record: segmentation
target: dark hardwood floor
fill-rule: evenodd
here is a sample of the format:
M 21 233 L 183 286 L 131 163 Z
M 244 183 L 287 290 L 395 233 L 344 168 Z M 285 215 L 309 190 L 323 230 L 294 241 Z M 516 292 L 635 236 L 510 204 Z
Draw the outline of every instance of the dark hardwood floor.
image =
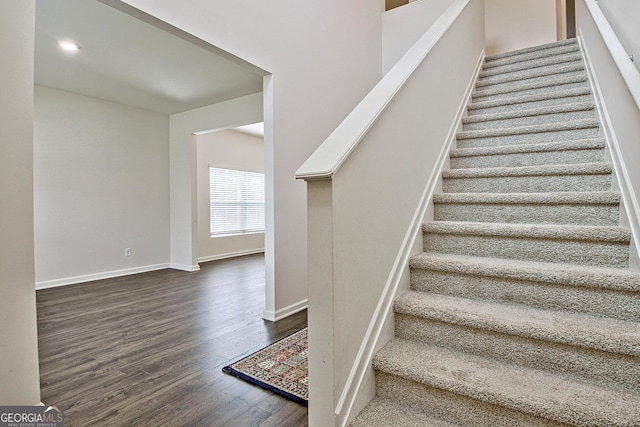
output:
M 275 323 L 261 319 L 264 299 L 264 258 L 261 254 L 201 264 L 201 271 L 193 273 L 165 270 L 71 286 L 37 291 L 38 329 L 42 401 L 47 405 L 62 405 L 65 410 L 65 426 L 279 426 L 307 426 L 307 408 L 221 372 L 222 367 L 306 326 L 306 310 Z

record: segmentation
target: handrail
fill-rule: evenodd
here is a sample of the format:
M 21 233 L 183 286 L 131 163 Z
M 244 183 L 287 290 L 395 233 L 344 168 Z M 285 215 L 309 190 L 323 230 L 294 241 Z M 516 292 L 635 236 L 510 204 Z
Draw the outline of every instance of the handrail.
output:
M 314 180 L 331 179 L 392 101 L 399 90 L 403 87 L 414 71 L 421 63 L 437 42 L 463 11 L 470 0 L 456 0 L 431 27 L 408 51 L 344 120 L 314 152 L 297 171 L 295 175 L 297 179 Z
M 640 109 L 640 73 L 633 64 L 625 49 L 602 11 L 598 5 L 596 0 L 585 0 L 585 3 L 606 45 L 632 96 L 639 109 Z

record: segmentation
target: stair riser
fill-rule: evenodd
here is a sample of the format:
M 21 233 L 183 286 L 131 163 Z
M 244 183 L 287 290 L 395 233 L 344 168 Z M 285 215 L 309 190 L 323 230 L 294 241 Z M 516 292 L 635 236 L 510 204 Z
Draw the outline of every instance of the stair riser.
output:
M 413 340 L 437 346 L 495 359 L 536 369 L 541 369 L 562 374 L 569 374 L 610 386 L 622 386 L 630 390 L 640 390 L 638 379 L 640 375 L 640 361 L 637 357 L 604 352 L 491 331 L 395 313 L 396 337 Z
M 493 277 L 415 268 L 412 268 L 410 282 L 413 290 L 480 300 L 522 304 L 533 307 L 558 311 L 565 311 L 589 314 L 623 320 L 640 321 L 640 294 L 631 292 L 590 288 L 576 286 L 538 282 L 509 277 Z
M 561 423 L 548 420 L 529 414 L 451 392 L 419 383 L 382 372 L 376 370 L 375 379 L 377 396 L 386 399 L 400 401 L 404 404 L 422 411 L 433 416 L 461 427 L 498 426 L 560 427 L 566 425 Z
M 562 205 L 526 204 L 479 204 L 434 203 L 434 220 L 439 221 L 460 221 L 498 223 L 543 224 L 563 224 L 593 226 L 618 226 L 619 212 L 618 206 L 604 205 L 576 205 L 566 204 Z
M 581 150 L 573 150 L 553 151 L 526 153 L 520 153 L 497 155 L 456 157 L 450 157 L 450 168 L 455 169 L 478 168 L 510 167 L 517 167 L 547 165 L 574 164 L 598 162 L 604 161 L 604 149 L 598 148 L 599 149 Z
M 467 112 L 469 116 L 481 114 L 488 114 L 515 111 L 521 111 L 541 107 L 560 105 L 564 105 L 579 102 L 591 102 L 591 95 L 577 95 L 575 96 L 569 96 L 528 102 L 494 106 L 483 106 L 476 104 L 471 104 Z
M 519 90 L 513 87 L 513 83 L 504 86 L 512 90 L 494 94 L 488 93 L 477 92 L 472 95 L 472 101 L 475 102 L 489 101 L 499 99 L 506 99 L 530 95 L 546 94 L 551 92 L 558 91 L 581 88 L 585 87 L 588 83 L 585 81 L 579 81 L 581 82 L 566 83 L 549 86 L 546 86 Z
M 557 72 L 559 67 L 567 65 L 574 65 L 576 66 L 582 63 L 581 59 L 575 59 L 575 56 L 560 56 L 552 60 L 551 64 L 543 64 L 536 61 L 529 63 L 517 64 L 501 66 L 481 71 L 479 75 L 479 82 L 492 77 L 503 76 L 507 77 L 514 76 L 525 78 L 532 73 L 550 73 Z
M 442 182 L 444 193 L 521 193 L 544 192 L 576 192 L 599 191 L 610 191 L 612 183 L 611 173 L 601 175 L 577 175 L 555 176 L 520 176 L 468 178 L 444 178 Z
M 595 112 L 592 108 L 591 110 L 584 110 L 564 112 L 560 113 L 542 114 L 538 115 L 494 120 L 486 120 L 478 122 L 466 123 L 463 124 L 463 131 L 478 130 L 501 128 L 520 127 L 525 126 L 551 123 L 558 122 L 567 122 L 572 120 L 591 119 L 595 117 Z
M 629 242 L 573 241 L 569 240 L 539 239 L 528 237 L 490 236 L 481 236 L 440 233 L 424 233 L 424 251 L 448 254 L 466 255 L 498 258 L 515 259 L 544 262 L 557 262 L 617 268 L 627 268 L 629 259 Z
M 599 137 L 599 128 L 595 127 L 594 128 L 563 130 L 512 135 L 496 136 L 473 138 L 457 138 L 457 148 L 472 148 L 530 144 L 563 141 L 569 141 Z
M 553 85 L 557 79 L 572 78 L 586 78 L 586 73 L 584 69 L 579 63 L 563 71 L 556 70 L 553 72 L 547 72 L 531 74 L 521 79 L 516 76 L 510 76 L 502 77 L 498 76 L 488 78 L 482 81 L 477 81 L 475 87 L 475 91 L 490 90 L 503 90 L 510 91 L 515 89 L 519 86 L 525 85 L 548 86 Z
M 485 60 L 484 69 L 488 69 L 510 64 L 514 63 L 518 63 L 555 56 L 570 54 L 575 54 L 580 52 L 578 45 L 570 45 L 568 46 L 563 46 L 541 50 L 514 55 L 501 58 L 488 58 Z

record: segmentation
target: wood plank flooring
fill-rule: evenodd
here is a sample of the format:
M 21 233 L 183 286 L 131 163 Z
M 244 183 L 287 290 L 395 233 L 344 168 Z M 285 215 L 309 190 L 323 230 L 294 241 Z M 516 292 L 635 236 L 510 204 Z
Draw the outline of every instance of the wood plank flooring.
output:
M 65 410 L 65 426 L 262 426 L 307 426 L 307 408 L 221 372 L 222 367 L 306 326 L 306 310 L 277 322 L 264 321 L 261 317 L 264 303 L 264 255 L 252 255 L 244 257 L 201 264 L 201 271 L 192 273 L 166 270 L 58 288 L 37 291 L 38 329 L 42 401 L 47 405 L 62 405 Z

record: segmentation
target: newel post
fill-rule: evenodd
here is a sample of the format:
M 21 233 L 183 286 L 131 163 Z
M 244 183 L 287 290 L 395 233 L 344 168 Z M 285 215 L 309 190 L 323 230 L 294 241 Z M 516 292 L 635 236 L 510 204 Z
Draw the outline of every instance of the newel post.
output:
M 332 179 L 307 181 L 308 277 L 308 291 L 309 389 L 309 427 L 323 427 L 336 425 L 335 407 L 337 401 L 334 371 L 334 337 L 334 330 L 336 326 L 334 320 L 333 212 Z

